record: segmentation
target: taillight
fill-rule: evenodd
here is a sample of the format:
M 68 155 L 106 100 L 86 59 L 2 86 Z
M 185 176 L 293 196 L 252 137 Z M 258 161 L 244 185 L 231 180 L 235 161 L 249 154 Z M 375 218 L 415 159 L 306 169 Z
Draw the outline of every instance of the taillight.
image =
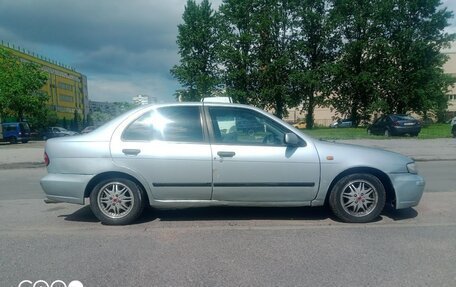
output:
M 44 154 L 44 161 L 46 166 L 47 166 L 51 163 L 50 162 L 49 158 L 46 152 Z

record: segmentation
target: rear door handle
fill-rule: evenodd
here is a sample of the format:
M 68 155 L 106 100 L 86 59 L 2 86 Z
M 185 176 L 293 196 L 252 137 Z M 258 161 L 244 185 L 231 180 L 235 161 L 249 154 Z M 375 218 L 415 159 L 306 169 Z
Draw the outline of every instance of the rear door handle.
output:
M 135 155 L 135 156 L 139 154 L 142 151 L 139 149 L 122 149 L 122 152 L 126 155 Z
M 229 151 L 221 151 L 217 152 L 217 155 L 221 157 L 233 157 L 235 156 L 235 152 Z

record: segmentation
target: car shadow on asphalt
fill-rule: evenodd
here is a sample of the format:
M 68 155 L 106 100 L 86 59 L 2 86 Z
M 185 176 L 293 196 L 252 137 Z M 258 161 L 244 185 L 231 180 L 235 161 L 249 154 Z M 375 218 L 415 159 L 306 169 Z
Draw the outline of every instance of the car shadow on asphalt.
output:
M 176 209 L 151 209 L 138 220 L 138 223 L 150 221 L 154 218 L 158 219 L 161 221 L 204 221 L 249 220 L 322 220 L 334 217 L 326 207 L 316 207 L 312 208 L 308 207 L 234 207 L 222 206 L 220 207 L 199 207 Z
M 219 207 L 200 207 L 169 209 L 160 209 L 146 208 L 141 216 L 132 224 L 142 224 L 158 220 L 161 221 L 201 221 L 258 220 L 290 220 L 295 221 L 299 220 L 308 221 L 320 221 L 328 219 L 337 222 L 342 222 L 326 207 L 232 207 L 223 206 Z M 372 222 L 382 221 L 384 216 L 396 221 L 405 220 L 415 218 L 418 214 L 416 210 L 412 208 L 397 210 L 387 207 L 378 218 Z M 73 214 L 61 215 L 66 221 L 85 222 L 99 222 L 88 205 L 76 210 Z
M 410 219 L 414 218 L 418 216 L 418 212 L 413 208 L 397 209 L 399 210 L 397 210 L 392 207 L 388 207 L 388 206 L 383 210 L 382 215 L 388 217 L 394 221 L 398 221 Z
M 95 216 L 91 210 L 89 205 L 87 205 L 83 207 L 70 214 L 60 215 L 58 216 L 65 218 L 63 219 L 67 221 L 84 222 L 99 222 L 99 221 Z

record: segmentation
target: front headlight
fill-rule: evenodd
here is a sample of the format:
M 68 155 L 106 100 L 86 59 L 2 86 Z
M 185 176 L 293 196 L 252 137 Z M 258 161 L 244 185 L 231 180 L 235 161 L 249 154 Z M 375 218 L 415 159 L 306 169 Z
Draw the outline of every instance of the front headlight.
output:
M 408 163 L 406 166 L 409 173 L 415 174 L 419 173 L 418 172 L 415 162 L 411 162 L 413 163 Z

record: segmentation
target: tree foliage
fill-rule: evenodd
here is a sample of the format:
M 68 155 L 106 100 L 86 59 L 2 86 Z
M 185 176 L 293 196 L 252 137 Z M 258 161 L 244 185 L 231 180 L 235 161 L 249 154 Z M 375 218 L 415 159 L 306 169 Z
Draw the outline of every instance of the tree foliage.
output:
M 216 13 L 205 0 L 199 5 L 189 0 L 183 16 L 184 23 L 179 26 L 178 44 L 181 57 L 180 65 L 173 68 L 172 73 L 183 85 L 183 89 L 177 92 L 185 99 L 196 100 L 212 91 L 221 83 L 226 95 L 233 97 L 237 102 L 250 104 L 271 110 L 280 117 L 286 114 L 288 108 L 301 107 L 306 113 L 307 128 L 312 128 L 314 108 L 320 105 L 330 106 L 342 117 L 351 117 L 356 124 L 370 120 L 372 113 L 396 113 L 415 112 L 425 115 L 430 112 L 437 114 L 446 108 L 447 99 L 445 94 L 449 86 L 455 83 L 454 78 L 443 73 L 442 67 L 447 59 L 440 51 L 456 38 L 444 32 L 453 13 L 442 7 L 440 0 L 224 0 Z
M 188 0 L 185 9 L 183 16 L 184 23 L 178 26 L 178 33 L 177 42 L 181 59 L 179 65 L 174 66 L 171 70 L 171 74 L 180 82 L 183 88 L 176 93 L 177 97 L 181 97 L 182 100 L 198 100 L 205 96 L 209 96 L 219 83 L 217 71 L 216 48 L 217 39 L 216 30 L 216 21 L 215 14 L 208 0 L 203 0 L 199 5 L 193 0 Z
M 22 61 L 4 49 L 0 49 L 0 116 L 12 115 L 18 118 L 18 120 L 23 120 L 27 117 L 42 117 L 48 97 L 47 95 L 40 90 L 47 81 L 47 75 L 34 63 Z
M 383 28 L 377 50 L 382 56 L 380 64 L 384 69 L 378 86 L 382 96 L 377 99 L 375 104 L 384 112 L 404 113 L 410 111 L 425 114 L 429 111 L 438 114 L 439 110 L 446 107 L 447 98 L 446 93 L 449 86 L 455 82 L 451 76 L 444 74 L 442 67 L 448 58 L 440 52 L 454 39 L 454 35 L 447 35 L 444 30 L 453 14 L 445 8 L 439 8 L 440 0 L 421 1 L 413 0 L 391 0 L 381 2 L 379 13 L 383 20 Z
M 309 130 L 313 127 L 314 119 L 313 117 L 315 106 L 324 104 L 325 100 L 332 91 L 331 72 L 332 64 L 338 55 L 338 48 L 341 43 L 340 36 L 336 28 L 336 21 L 333 8 L 326 0 L 296 0 L 291 2 L 293 8 L 291 14 L 293 22 L 292 29 L 292 42 L 293 68 L 291 71 L 291 76 L 294 95 L 297 104 L 301 105 L 302 109 L 306 111 L 306 126 Z

